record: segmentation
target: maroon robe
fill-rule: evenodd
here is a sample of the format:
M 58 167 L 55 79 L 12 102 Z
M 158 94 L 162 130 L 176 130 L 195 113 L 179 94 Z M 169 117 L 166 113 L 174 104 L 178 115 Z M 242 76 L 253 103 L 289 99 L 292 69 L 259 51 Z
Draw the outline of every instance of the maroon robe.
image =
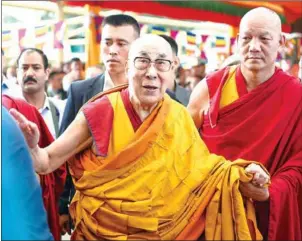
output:
M 94 102 L 89 103 L 89 105 L 84 106 L 82 110 L 86 118 L 91 132 L 92 132 L 97 149 L 96 150 L 99 156 L 107 156 L 112 128 L 113 118 L 114 112 L 111 103 L 106 95 L 99 99 Z M 128 88 L 121 91 L 121 98 L 133 128 L 134 132 L 139 128 L 142 123 L 140 118 L 134 109 L 130 101 L 129 92 Z M 102 113 L 101 115 L 98 113 Z
M 265 238 L 272 240 L 302 240 L 302 118 L 302 86 L 296 78 L 287 74 L 278 68 L 270 79 L 248 93 L 245 84 L 245 80 L 238 66 L 236 72 L 236 80 L 239 97 L 236 101 L 224 107 L 219 108 L 222 87 L 227 78 L 228 67 L 210 75 L 207 79 L 210 98 L 210 106 L 209 113 L 204 116 L 204 122 L 200 129 L 201 136 L 211 152 L 223 156 L 227 159 L 232 160 L 240 158 L 262 162 L 272 176 L 272 184 L 269 189 L 270 199 L 266 202 L 255 202 L 258 222 L 258 226 Z
M 40 181 L 42 192 L 44 205 L 47 213 L 48 218 L 48 222 L 50 230 L 53 235 L 55 240 L 60 240 L 61 238 L 59 219 L 58 204 L 59 198 L 63 190 L 66 177 L 66 166 L 64 163 L 60 168 L 53 172 L 49 174 L 45 175 L 40 175 Z M 40 132 L 40 136 L 39 145 L 42 148 L 47 146 L 51 144 L 54 140 L 45 123 L 42 117 L 36 108 L 28 103 L 21 99 L 13 98 L 3 94 L 2 99 L 2 105 L 8 109 L 13 108 L 17 110 L 22 114 L 29 120 L 35 123 L 38 127 Z

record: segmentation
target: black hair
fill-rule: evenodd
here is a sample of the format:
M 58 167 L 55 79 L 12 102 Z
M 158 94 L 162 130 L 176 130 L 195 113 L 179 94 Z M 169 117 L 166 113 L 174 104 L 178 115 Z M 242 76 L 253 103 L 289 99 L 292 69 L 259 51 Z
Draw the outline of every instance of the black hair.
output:
M 140 36 L 140 28 L 139 24 L 136 19 L 129 15 L 121 14 L 114 14 L 116 15 L 111 15 L 104 18 L 102 22 L 102 27 L 104 27 L 106 25 L 111 25 L 116 27 L 121 26 L 127 25 L 131 25 L 137 34 L 137 36 Z
M 19 63 L 20 59 L 23 54 L 23 53 L 28 52 L 36 52 L 42 57 L 44 69 L 47 69 L 49 66 L 48 59 L 47 57 L 42 50 L 35 48 L 24 48 L 19 55 L 17 59 L 17 65 L 19 68 Z
M 69 61 L 70 64 L 74 62 L 81 62 L 81 60 L 79 58 L 75 57 L 73 58 Z
M 178 46 L 176 42 L 172 37 L 165 35 L 161 34 L 163 35 L 158 35 L 161 37 L 165 39 L 170 45 L 174 54 L 177 56 L 178 52 Z
M 67 74 L 63 71 L 52 71 L 49 75 L 48 79 L 52 79 L 55 75 L 62 74 Z

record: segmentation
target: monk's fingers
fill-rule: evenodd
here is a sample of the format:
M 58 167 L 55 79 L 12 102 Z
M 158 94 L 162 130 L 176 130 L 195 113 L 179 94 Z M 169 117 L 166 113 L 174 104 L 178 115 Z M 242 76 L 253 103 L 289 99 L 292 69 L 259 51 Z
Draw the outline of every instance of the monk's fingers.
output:
M 270 179 L 269 175 L 265 172 L 261 166 L 253 163 L 251 164 L 244 170 L 248 173 L 253 174 L 253 178 L 252 183 L 257 186 L 262 186 L 270 181 Z
M 38 128 L 36 124 L 30 121 L 22 114 L 16 110 L 11 108 L 10 113 L 14 118 L 17 122 L 19 126 L 23 132 L 25 134 L 29 134 L 34 135 L 38 130 Z
M 10 109 L 9 113 L 10 111 L 10 113 L 19 124 L 26 124 L 28 121 L 24 115 L 19 112 L 15 109 L 11 108 L 13 109 Z
M 249 173 L 253 174 L 254 173 L 258 171 L 259 169 L 259 165 L 254 164 L 256 163 L 252 163 L 248 165 L 245 169 L 246 172 Z
M 270 177 L 265 173 L 257 173 L 259 172 L 255 173 L 253 178 L 252 183 L 257 186 L 262 186 L 268 183 L 269 183 L 270 179 Z

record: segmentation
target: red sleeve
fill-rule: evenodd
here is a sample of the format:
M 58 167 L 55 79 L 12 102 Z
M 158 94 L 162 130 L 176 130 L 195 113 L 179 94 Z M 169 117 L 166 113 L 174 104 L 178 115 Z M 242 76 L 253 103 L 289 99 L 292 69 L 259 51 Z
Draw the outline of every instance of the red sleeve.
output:
M 272 184 L 269 189 L 270 194 L 270 198 L 269 202 L 258 202 L 256 205 L 257 212 L 261 217 L 258 227 L 260 227 L 262 233 L 267 235 L 267 240 L 302 240 L 302 147 L 301 143 L 302 137 L 302 123 L 300 120 L 293 130 L 288 134 L 292 137 L 292 141 L 288 144 L 292 147 L 288 150 L 284 149 L 284 150 L 289 158 L 288 158 L 272 177 Z
M 114 113 L 111 103 L 106 95 L 103 97 L 93 102 L 86 104 L 83 108 L 83 112 L 87 121 L 88 125 L 97 149 L 98 155 L 103 156 L 107 156 L 108 151 L 111 132 L 112 128 Z

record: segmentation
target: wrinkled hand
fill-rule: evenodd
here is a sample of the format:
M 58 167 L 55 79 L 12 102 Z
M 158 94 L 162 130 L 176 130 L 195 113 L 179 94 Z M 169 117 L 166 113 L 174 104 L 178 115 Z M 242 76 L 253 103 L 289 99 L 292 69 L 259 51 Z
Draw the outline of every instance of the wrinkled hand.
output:
M 63 235 L 67 233 L 70 235 L 71 235 L 71 229 L 69 220 L 69 216 L 68 214 L 64 214 L 59 216 L 59 222 L 61 230 L 61 235 Z
M 253 163 L 249 165 L 245 168 L 246 173 L 253 174 L 253 179 L 252 181 L 253 185 L 257 186 L 262 187 L 270 182 L 270 176 L 263 170 L 261 166 Z
M 29 147 L 30 149 L 35 148 L 38 144 L 40 135 L 39 130 L 36 124 L 30 121 L 23 115 L 15 109 L 12 109 L 9 111 L 12 116 L 13 116 L 23 133 Z
M 268 174 L 263 170 L 261 166 L 253 163 L 251 164 L 245 168 L 246 173 L 253 174 L 253 178 L 251 182 L 247 183 L 241 183 L 240 186 L 240 190 L 243 195 L 254 200 L 259 201 L 265 201 L 269 199 L 269 190 L 267 185 L 270 181 L 270 178 Z
M 258 187 L 251 183 L 243 183 L 241 182 L 239 187 L 242 194 L 243 195 L 254 200 L 259 201 L 267 201 L 269 198 L 269 192 L 268 187 Z

